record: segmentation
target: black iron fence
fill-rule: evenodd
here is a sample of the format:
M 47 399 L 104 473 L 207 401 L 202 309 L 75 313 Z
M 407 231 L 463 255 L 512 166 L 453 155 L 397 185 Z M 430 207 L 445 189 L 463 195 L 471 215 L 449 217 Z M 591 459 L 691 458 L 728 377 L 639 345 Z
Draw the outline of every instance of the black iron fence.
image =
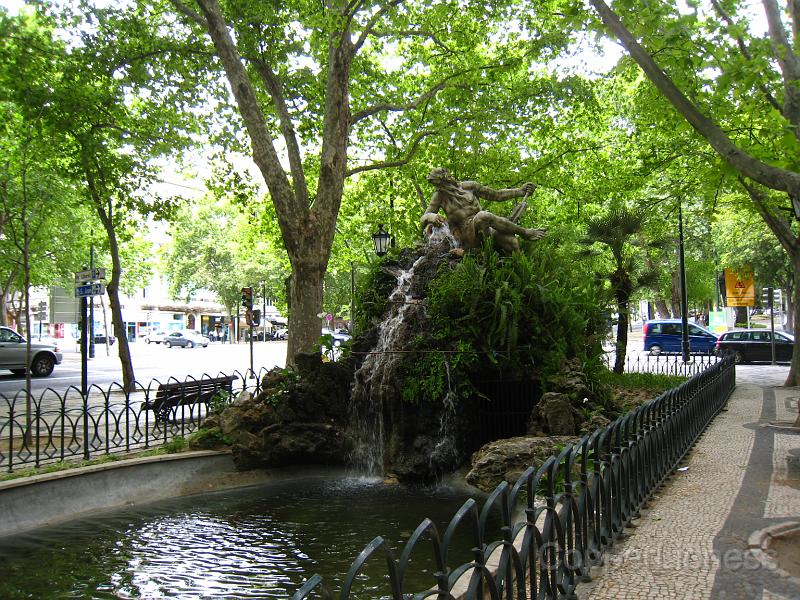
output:
M 684 362 L 681 354 L 662 354 L 653 355 L 646 353 L 635 352 L 626 354 L 624 364 L 625 364 L 624 373 L 651 373 L 665 375 L 684 376 L 689 377 L 699 374 L 722 360 L 721 357 L 712 352 L 704 353 L 691 353 L 688 362 Z M 615 362 L 614 351 L 604 354 L 604 361 L 609 369 L 613 369 Z
M 359 597 L 356 589 L 366 579 L 363 570 L 367 562 L 378 561 L 386 564 L 386 595 L 394 600 L 434 598 L 438 600 L 574 598 L 577 583 L 588 580 L 590 568 L 600 562 L 603 551 L 613 544 L 664 480 L 668 478 L 716 414 L 722 409 L 735 385 L 735 363 L 727 356 L 680 385 L 626 414 L 606 428 L 594 432 L 546 460 L 538 469 L 530 468 L 512 486 L 503 482 L 492 492 L 480 510 L 476 501 L 470 498 L 454 516 L 442 536 L 432 521 L 425 519 L 410 536 L 398 559 L 383 537 L 377 537 L 360 553 L 343 579 L 337 597 L 344 599 Z M 404 590 L 404 575 L 426 549 L 437 565 L 428 590 Z M 474 540 L 474 561 L 452 568 L 448 563 L 448 546 L 454 535 L 467 529 Z M 315 574 L 292 596 L 293 600 L 334 597 L 330 583 Z M 489 517 L 502 519 L 501 539 L 490 539 L 487 534 Z
M 258 394 L 266 368 L 252 374 L 249 369 L 243 373 L 236 371 L 231 375 L 188 377 L 182 382 L 173 377 L 165 381 L 153 380 L 146 387 L 136 382 L 131 391 L 126 391 L 116 382 L 105 389 L 93 384 L 85 395 L 75 386 L 61 392 L 50 388 L 29 397 L 24 390 L 10 398 L 0 394 L 0 469 L 9 473 L 24 467 L 38 467 L 50 463 L 69 460 L 89 460 L 105 455 L 143 450 L 168 443 L 178 437 L 184 437 L 199 429 L 208 412 L 210 402 L 225 402 L 245 390 Z

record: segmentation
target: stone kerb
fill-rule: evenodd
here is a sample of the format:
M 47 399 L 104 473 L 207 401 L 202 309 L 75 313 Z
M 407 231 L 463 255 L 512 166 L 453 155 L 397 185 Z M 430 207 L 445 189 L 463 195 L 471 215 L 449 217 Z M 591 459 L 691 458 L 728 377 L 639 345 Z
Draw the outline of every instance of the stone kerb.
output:
M 778 576 L 786 579 L 800 589 L 800 578 L 794 576 L 780 567 L 774 556 L 774 551 L 770 548 L 774 539 L 800 537 L 800 521 L 792 521 L 771 526 L 755 532 L 748 538 L 748 549 L 751 553 L 767 571 L 774 573 Z
M 178 454 L 162 455 L 83 467 L 0 482 L 0 535 L 9 535 L 91 514 L 101 510 L 138 504 L 216 489 L 229 485 L 235 478 L 235 469 L 229 452 L 211 451 L 198 451 Z

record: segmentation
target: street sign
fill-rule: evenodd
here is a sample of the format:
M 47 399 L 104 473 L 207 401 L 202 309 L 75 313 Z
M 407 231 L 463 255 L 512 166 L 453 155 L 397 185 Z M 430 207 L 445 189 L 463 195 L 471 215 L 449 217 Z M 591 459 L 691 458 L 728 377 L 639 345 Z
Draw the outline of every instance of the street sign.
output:
M 105 268 L 95 268 L 93 269 L 89 269 L 75 273 L 75 283 L 78 284 L 104 279 L 105 279 Z
M 749 270 L 742 275 L 726 267 L 725 271 L 725 281 L 727 306 L 731 307 L 750 306 L 755 306 L 755 293 L 754 282 L 752 274 Z
M 325 317 L 326 321 L 330 323 L 333 319 L 333 315 L 331 313 L 327 313 Z
M 105 294 L 105 285 L 98 283 L 91 283 L 84 285 L 76 286 L 75 291 L 76 297 L 88 297 Z

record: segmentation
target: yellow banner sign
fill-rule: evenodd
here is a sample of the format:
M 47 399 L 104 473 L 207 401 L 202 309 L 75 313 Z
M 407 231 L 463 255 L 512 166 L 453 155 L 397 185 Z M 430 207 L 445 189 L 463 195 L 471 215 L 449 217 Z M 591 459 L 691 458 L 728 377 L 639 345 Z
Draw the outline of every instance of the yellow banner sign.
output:
M 726 268 L 725 271 L 726 299 L 726 305 L 730 307 L 738 307 L 742 306 L 751 307 L 755 306 L 755 287 L 752 272 L 740 274 Z

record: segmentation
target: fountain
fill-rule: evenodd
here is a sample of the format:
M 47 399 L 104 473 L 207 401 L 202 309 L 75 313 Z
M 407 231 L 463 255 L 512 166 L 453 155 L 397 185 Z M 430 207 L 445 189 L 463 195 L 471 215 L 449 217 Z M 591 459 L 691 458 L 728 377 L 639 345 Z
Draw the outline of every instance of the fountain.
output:
M 391 271 L 398 283 L 388 297 L 389 309 L 377 328 L 377 344 L 368 352 L 355 372 L 350 407 L 350 433 L 354 441 L 354 446 L 350 456 L 350 465 L 357 473 L 370 476 L 380 476 L 384 474 L 384 458 L 385 444 L 384 415 L 388 405 L 402 397 L 403 368 L 405 360 L 409 324 L 418 324 L 425 321 L 424 303 L 411 293 L 418 267 L 429 269 L 431 261 L 438 261 L 444 253 L 455 247 L 457 243 L 445 223 L 429 237 L 419 256 L 407 270 L 394 266 Z

